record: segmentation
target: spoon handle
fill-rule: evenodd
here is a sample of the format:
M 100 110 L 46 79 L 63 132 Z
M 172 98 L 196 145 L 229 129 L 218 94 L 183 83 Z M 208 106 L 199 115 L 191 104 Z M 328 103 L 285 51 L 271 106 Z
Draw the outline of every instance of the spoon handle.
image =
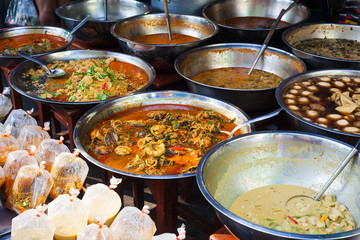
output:
M 170 17 L 169 13 L 167 0 L 163 0 L 164 7 L 166 20 L 167 26 L 168 28 L 169 40 L 172 41 L 172 35 L 171 30 Z
M 69 39 L 71 35 L 81 27 L 82 27 L 85 22 L 90 18 L 91 14 L 90 12 L 80 23 L 73 28 L 67 37 L 66 41 L 67 39 L 68 41 L 68 37 Z
M 51 74 L 51 72 L 47 66 L 45 64 L 38 60 L 22 53 L 19 51 L 18 50 L 18 54 L 22 57 L 26 59 L 34 62 L 40 65 L 44 68 L 45 68 L 48 74 Z

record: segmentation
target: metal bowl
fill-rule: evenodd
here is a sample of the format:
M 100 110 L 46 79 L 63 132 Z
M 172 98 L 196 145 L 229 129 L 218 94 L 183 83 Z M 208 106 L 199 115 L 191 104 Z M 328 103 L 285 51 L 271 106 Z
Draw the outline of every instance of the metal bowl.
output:
M 75 144 L 85 158 L 94 164 L 106 170 L 123 175 L 133 177 L 147 179 L 170 179 L 190 177 L 195 176 L 195 172 L 175 175 L 149 175 L 132 173 L 115 169 L 103 164 L 88 154 L 85 150 L 85 141 L 91 130 L 94 125 L 105 118 L 122 111 L 136 107 L 141 106 L 157 104 L 171 104 L 190 105 L 212 110 L 222 114 L 230 118 L 234 118 L 237 124 L 248 120 L 249 118 L 243 111 L 232 105 L 216 99 L 191 93 L 178 91 L 160 91 L 156 92 L 141 93 L 121 98 L 96 106 L 83 115 L 77 123 L 74 130 L 74 134 Z M 242 128 L 242 132 L 249 132 L 254 131 L 253 125 Z
M 360 41 L 360 26 L 345 24 L 331 24 L 325 23 L 323 24 L 315 24 L 300 26 L 289 29 L 284 32 L 282 38 L 284 42 L 291 50 L 294 54 L 300 58 L 307 64 L 309 68 L 314 69 L 340 69 L 344 68 L 349 69 L 360 69 L 360 60 L 347 60 L 325 57 L 317 55 L 302 51 L 293 46 L 300 41 L 308 39 L 319 38 L 326 38 L 328 39 L 337 38 Z
M 14 89 L 22 95 L 38 102 L 68 108 L 90 107 L 97 104 L 106 102 L 111 100 L 111 99 L 95 101 L 81 102 L 74 102 L 58 101 L 40 98 L 38 96 L 38 91 L 42 89 L 38 84 L 31 81 L 30 77 L 24 78 L 22 75 L 30 69 L 35 69 L 39 67 L 39 65 L 31 61 L 25 61 L 14 68 L 10 75 L 9 81 L 12 88 Z M 143 69 L 147 74 L 149 78 L 149 82 L 143 87 L 135 92 L 139 92 L 143 91 L 151 85 L 155 78 L 155 71 L 152 66 L 141 59 L 130 55 L 115 52 L 96 50 L 73 50 L 69 51 L 65 51 L 46 55 L 36 58 L 46 64 L 56 61 L 69 61 L 72 59 L 89 59 L 114 57 L 115 59 L 135 65 Z M 57 88 L 63 87 L 63 83 L 57 83 L 53 82 L 53 88 L 59 87 Z M 44 77 L 44 83 L 48 80 Z
M 173 64 L 177 56 L 189 49 L 207 44 L 208 44 L 218 31 L 218 27 L 211 21 L 202 17 L 186 15 L 171 14 L 170 17 L 171 27 L 172 33 L 176 33 L 183 34 L 199 38 L 201 40 L 180 44 L 152 44 L 138 43 L 130 40 L 136 37 L 144 35 L 160 33 L 168 33 L 165 15 L 163 14 L 150 14 L 146 15 L 142 15 L 119 21 L 111 27 L 111 33 L 117 38 L 120 45 L 124 52 L 140 57 L 149 62 L 158 71 L 173 71 Z
M 203 16 L 204 16 L 215 22 L 219 25 L 220 31 L 217 37 L 220 42 L 238 42 L 259 43 L 263 43 L 270 30 L 268 29 L 249 29 L 227 26 L 219 23 L 220 20 L 236 17 L 252 16 L 267 17 L 276 19 L 282 9 L 285 9 L 294 1 L 290 0 L 221 0 L 211 3 L 210 3 L 203 8 Z M 269 44 L 278 47 L 282 46 L 281 36 L 284 30 L 304 22 L 310 17 L 310 10 L 302 4 L 297 4 L 288 12 L 283 16 L 282 20 L 291 23 L 291 25 L 287 27 L 277 28 Z
M 190 79 L 197 74 L 210 69 L 226 67 L 245 67 L 250 68 L 257 54 L 262 45 L 243 43 L 229 43 L 227 44 L 217 44 L 205 46 L 187 51 L 178 57 L 175 62 L 175 69 L 182 77 L 186 79 L 187 84 L 191 91 L 231 102 L 245 111 L 258 111 L 268 109 L 276 106 L 275 91 L 276 88 L 260 89 L 235 89 L 225 88 L 208 85 Z M 306 66 L 299 58 L 285 51 L 272 47 L 268 47 L 263 54 L 256 65 L 256 69 L 262 70 L 273 73 L 284 79 L 296 74 L 306 71 Z
M 17 27 L 2 29 L 0 31 L 0 39 L 24 35 L 29 34 L 45 34 L 57 36 L 65 39 L 69 36 L 70 32 L 62 28 L 49 26 L 25 26 L 21 27 Z M 0 66 L 13 67 L 25 60 L 21 56 L 15 55 L 17 56 L 10 56 L 0 55 Z M 34 54 L 30 56 L 35 57 L 47 54 L 64 50 L 70 45 L 71 45 L 75 38 L 74 36 L 70 36 L 68 40 L 66 45 L 57 49 L 43 53 L 39 54 Z
M 72 1 L 61 6 L 56 9 L 56 13 L 61 19 L 66 28 L 70 30 L 72 29 L 91 12 L 91 16 L 87 22 L 79 29 L 74 33 L 76 37 L 94 47 L 108 48 L 111 47 L 116 46 L 116 39 L 114 39 L 110 33 L 110 28 L 116 21 L 130 17 L 149 13 L 151 10 L 150 6 L 142 2 L 133 0 L 115 0 L 107 1 L 108 6 L 105 8 L 104 1 L 90 0 L 78 0 L 76 1 Z M 105 13 L 107 8 L 107 20 Z
M 287 108 L 282 99 L 284 93 L 293 83 L 297 82 L 314 77 L 325 76 L 329 76 L 329 77 L 338 75 L 345 76 L 360 76 L 360 70 L 336 69 L 331 70 L 315 70 L 296 75 L 287 79 L 280 84 L 276 90 L 276 99 L 279 105 L 285 110 L 287 119 L 290 127 L 295 130 L 303 131 L 308 132 L 319 134 L 338 139 L 351 144 L 355 144 L 358 140 L 360 136 L 359 134 L 348 133 L 328 128 L 312 123 L 297 115 Z
M 192 15 L 201 16 L 203 7 L 207 4 L 214 1 L 215 0 L 199 0 L 195 1 L 189 0 L 168 0 L 168 8 L 170 13 L 177 14 L 181 14 Z M 153 10 L 154 11 L 160 12 L 164 12 L 164 5 L 162 0 L 151 0 L 150 3 Z
M 283 232 L 263 227 L 239 217 L 229 211 L 232 204 L 241 194 L 258 187 L 276 184 L 283 184 L 296 185 L 318 190 L 323 186 L 336 168 L 350 151 L 352 146 L 334 139 L 306 133 L 283 131 L 264 131 L 241 135 L 221 143 L 209 150 L 202 158 L 198 166 L 197 177 L 198 186 L 208 202 L 212 205 L 220 219 L 231 232 L 240 239 L 249 240 L 255 240 L 264 239 L 268 240 L 303 239 L 359 239 L 360 231 L 359 225 L 360 213 L 360 171 L 358 154 L 348 165 L 324 194 L 336 195 L 338 200 L 347 206 L 355 220 L 357 228 L 351 231 L 334 234 L 312 235 L 298 234 Z

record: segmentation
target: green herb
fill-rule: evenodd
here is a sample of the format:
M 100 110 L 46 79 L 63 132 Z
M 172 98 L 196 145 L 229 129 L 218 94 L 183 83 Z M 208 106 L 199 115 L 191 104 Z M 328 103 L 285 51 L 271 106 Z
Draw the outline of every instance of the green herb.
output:
M 74 75 L 85 75 L 85 73 L 78 72 L 74 72 Z
M 60 95 L 53 92 L 47 92 L 50 94 L 56 97 L 59 97 Z
M 102 65 L 106 64 L 104 60 L 100 60 L 100 62 Z
M 276 220 L 268 217 L 267 217 L 263 219 L 267 220 L 265 221 L 273 221 Z
M 78 62 L 78 60 L 73 58 L 74 59 L 70 59 L 73 61 Z
M 104 100 L 108 97 L 105 95 L 101 94 L 97 94 L 97 99 L 102 100 Z
M 36 81 L 37 79 L 38 78 L 34 75 L 30 77 L 31 82 L 32 81 Z
M 73 102 L 75 100 L 75 96 L 73 95 L 71 95 L 68 100 L 69 102 Z
M 270 228 L 274 229 L 278 226 L 280 226 L 278 223 L 274 222 L 270 222 L 269 225 Z
M 103 93 L 108 96 L 111 97 L 115 96 L 113 95 L 112 95 L 109 93 L 108 93 L 104 90 L 103 89 Z
M 64 83 L 64 87 L 68 85 L 71 85 L 72 83 L 72 81 L 68 81 Z

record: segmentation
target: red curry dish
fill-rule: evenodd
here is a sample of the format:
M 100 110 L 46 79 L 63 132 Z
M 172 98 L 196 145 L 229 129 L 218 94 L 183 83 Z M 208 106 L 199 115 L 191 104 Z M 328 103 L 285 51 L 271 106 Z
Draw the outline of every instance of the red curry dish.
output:
M 187 35 L 182 34 L 172 33 L 172 41 L 169 40 L 169 36 L 168 33 L 161 33 L 157 34 L 152 34 L 139 36 L 131 40 L 133 41 L 141 43 L 150 44 L 179 44 L 197 41 L 199 38 L 194 37 Z
M 100 162 L 113 168 L 125 171 L 139 174 L 156 175 L 171 175 L 195 172 L 200 159 L 207 150 L 218 143 L 228 138 L 228 135 L 220 132 L 220 130 L 231 131 L 236 125 L 233 120 L 226 117 L 216 112 L 198 107 L 187 105 L 165 104 L 156 104 L 137 107 L 117 113 L 97 123 L 91 130 L 85 145 L 88 153 Z

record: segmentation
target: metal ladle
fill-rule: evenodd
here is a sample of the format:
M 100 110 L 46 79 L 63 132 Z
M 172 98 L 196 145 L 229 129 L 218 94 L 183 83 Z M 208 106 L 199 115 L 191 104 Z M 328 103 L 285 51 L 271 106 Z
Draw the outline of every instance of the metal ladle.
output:
M 167 0 L 163 0 L 164 7 L 166 20 L 167 25 L 168 29 L 169 40 L 172 41 L 172 35 L 171 30 L 170 17 L 168 7 Z
M 319 201 L 319 200 L 324 193 L 337 177 L 341 172 L 347 165 L 353 157 L 354 155 L 358 153 L 358 149 L 360 142 L 360 137 L 358 141 L 356 144 L 351 150 L 333 173 L 326 183 L 318 192 L 315 196 L 311 197 L 312 196 L 302 195 L 295 195 L 291 197 L 286 201 L 285 206 L 287 205 L 289 201 L 295 198 L 299 197 L 303 197 L 312 199 L 315 201 Z

